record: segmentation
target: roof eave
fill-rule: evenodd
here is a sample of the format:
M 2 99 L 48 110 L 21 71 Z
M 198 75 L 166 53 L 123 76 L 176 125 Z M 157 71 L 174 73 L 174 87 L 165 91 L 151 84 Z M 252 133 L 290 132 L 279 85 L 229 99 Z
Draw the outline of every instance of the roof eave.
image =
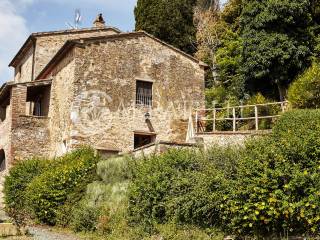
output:
M 35 79 L 35 80 L 39 80 L 45 78 L 49 75 L 51 71 L 62 58 L 67 54 L 69 50 L 75 46 L 76 44 L 80 44 L 80 42 L 76 40 L 68 40 L 60 49 L 55 55 L 44 68 L 38 75 Z
M 109 26 L 106 27 L 100 28 L 89 28 L 74 30 L 75 31 L 69 30 L 58 31 L 42 32 L 32 33 L 25 42 L 18 52 L 14 57 L 11 62 L 10 61 L 9 67 L 16 67 L 17 65 L 17 61 L 22 53 L 28 49 L 27 47 L 30 42 L 38 37 L 51 35 L 55 35 L 69 33 L 78 33 L 85 32 L 102 31 L 102 30 L 106 31 L 111 29 L 117 33 L 121 33 L 121 31 L 117 28 Z
M 33 34 L 31 34 L 27 39 L 16 55 L 14 57 L 11 62 L 10 62 L 8 66 L 11 67 L 16 67 L 17 65 L 17 63 L 16 63 L 19 58 L 19 57 L 25 50 L 26 52 L 28 48 L 28 44 L 32 43 L 32 40 L 33 42 L 35 38 Z

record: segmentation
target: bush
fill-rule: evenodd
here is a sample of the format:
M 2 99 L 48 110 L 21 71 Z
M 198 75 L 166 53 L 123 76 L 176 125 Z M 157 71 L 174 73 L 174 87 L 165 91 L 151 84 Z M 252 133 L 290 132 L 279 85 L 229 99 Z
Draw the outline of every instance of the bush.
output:
M 245 149 L 214 149 L 208 152 L 177 150 L 170 151 L 160 156 L 155 156 L 137 161 L 133 173 L 133 181 L 129 189 L 129 210 L 130 218 L 133 223 L 142 223 L 151 230 L 156 231 L 156 226 L 170 223 L 186 225 L 195 225 L 201 228 L 217 227 L 226 232 L 240 236 L 267 237 L 276 238 L 285 237 L 284 233 L 291 235 L 317 235 L 320 224 L 320 175 L 319 171 L 320 161 L 320 110 L 300 110 L 286 113 L 280 118 L 272 134 L 266 137 L 255 138 L 248 142 Z
M 204 153 L 200 151 L 178 150 L 172 150 L 164 154 L 137 161 L 133 173 L 133 181 L 129 189 L 129 214 L 132 222 L 144 224 L 147 230 L 152 230 L 155 224 L 161 224 L 173 221 L 177 223 L 190 224 L 196 224 L 205 227 L 215 225 L 221 217 L 218 210 L 227 181 L 233 176 L 236 164 L 239 154 L 233 149 L 214 148 L 208 153 Z
M 29 183 L 37 176 L 44 172 L 48 168 L 49 161 L 42 159 L 32 159 L 28 160 L 22 161 L 15 165 L 10 169 L 9 174 L 5 179 L 4 186 L 4 199 L 7 213 L 12 217 L 16 219 L 22 217 L 27 213 L 28 205 L 26 201 L 25 191 Z
M 90 206 L 85 202 L 81 202 L 73 209 L 72 214 L 71 228 L 76 232 L 92 232 L 96 230 L 97 228 L 97 223 L 100 213 L 101 209 L 91 206 Z
M 83 148 L 66 155 L 56 160 L 54 165 L 50 166 L 50 171 L 46 171 L 32 180 L 32 181 L 27 188 L 26 195 L 30 208 L 31 208 L 36 219 L 42 223 L 53 225 L 57 224 L 65 225 L 69 222 L 72 208 L 82 197 L 86 189 L 87 185 L 96 179 L 96 165 L 99 159 L 95 155 L 93 150 L 88 148 Z
M 274 235 L 279 238 L 281 233 L 287 232 L 292 235 L 303 234 L 316 234 L 320 224 L 320 211 L 318 207 L 320 203 L 320 176 L 319 172 L 320 156 L 320 110 L 305 110 L 286 113 L 279 121 L 270 137 L 252 141 L 247 144 L 246 156 L 239 161 L 236 178 L 229 183 L 233 188 L 224 196 L 225 200 L 221 208 L 221 212 L 226 218 L 222 225 L 228 230 L 241 235 L 258 235 L 263 236 Z
M 320 62 L 314 62 L 311 67 L 307 69 L 304 73 L 295 80 L 289 88 L 288 95 L 288 99 L 294 108 L 318 108 L 320 105 Z
M 124 157 L 118 157 L 99 162 L 97 166 L 97 172 L 102 181 L 96 181 L 88 185 L 86 193 L 84 197 L 80 208 L 75 208 L 73 211 L 74 218 L 73 216 L 71 223 L 75 231 L 91 231 L 93 230 L 92 226 L 96 227 L 98 233 L 102 235 L 109 234 L 107 235 L 118 236 L 119 232 L 122 234 L 129 229 L 126 219 L 127 207 L 127 188 L 130 175 L 130 172 L 128 168 L 128 159 Z M 95 213 L 93 217 L 94 221 L 91 222 L 89 211 L 99 212 L 98 217 Z M 82 223 L 83 222 L 89 222 L 87 225 Z
M 125 157 L 114 157 L 116 158 L 111 158 L 105 161 L 102 161 L 98 163 L 97 169 L 97 173 L 104 183 L 109 184 L 125 181 L 131 178 L 131 172 L 128 164 L 129 158 Z

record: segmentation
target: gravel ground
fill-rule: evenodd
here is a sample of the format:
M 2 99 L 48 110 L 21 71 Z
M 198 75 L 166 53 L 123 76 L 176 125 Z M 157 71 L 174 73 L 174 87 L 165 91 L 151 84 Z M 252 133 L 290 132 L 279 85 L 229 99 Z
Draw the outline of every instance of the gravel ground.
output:
M 53 231 L 52 230 L 48 228 L 38 227 L 30 227 L 28 228 L 30 235 L 31 233 L 32 237 L 31 239 L 38 240 L 79 240 L 79 238 L 69 233 L 64 233 Z

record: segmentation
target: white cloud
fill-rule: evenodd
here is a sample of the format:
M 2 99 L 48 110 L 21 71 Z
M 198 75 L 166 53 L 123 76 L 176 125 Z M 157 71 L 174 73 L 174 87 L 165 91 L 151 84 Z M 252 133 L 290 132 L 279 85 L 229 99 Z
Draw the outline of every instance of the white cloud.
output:
M 17 10 L 11 1 L 7 0 L 0 0 L 0 82 L 1 84 L 5 81 L 12 79 L 13 75 L 12 71 L 7 66 L 10 61 L 17 51 L 19 47 L 25 40 L 28 34 L 28 30 L 24 18 L 18 14 Z M 18 0 L 22 5 L 31 3 L 32 0 Z

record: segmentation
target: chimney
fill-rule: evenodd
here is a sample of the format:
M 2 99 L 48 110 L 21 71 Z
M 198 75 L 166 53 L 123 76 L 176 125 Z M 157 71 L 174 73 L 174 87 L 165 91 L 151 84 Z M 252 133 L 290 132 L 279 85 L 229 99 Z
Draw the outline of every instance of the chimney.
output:
M 93 23 L 93 26 L 96 28 L 101 28 L 105 27 L 105 22 L 101 13 L 97 16 L 97 17 Z

